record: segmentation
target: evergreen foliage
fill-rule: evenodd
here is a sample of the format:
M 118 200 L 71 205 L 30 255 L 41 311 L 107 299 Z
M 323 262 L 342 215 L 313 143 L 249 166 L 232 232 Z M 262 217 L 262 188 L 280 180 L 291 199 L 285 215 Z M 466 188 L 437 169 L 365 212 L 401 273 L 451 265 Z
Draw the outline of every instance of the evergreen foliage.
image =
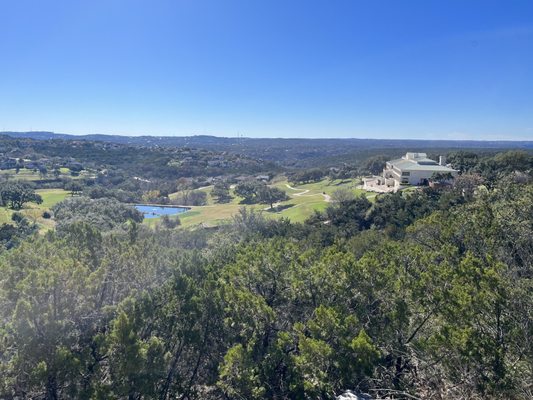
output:
M 229 224 L 213 229 L 151 229 L 138 223 L 143 219 L 135 210 L 111 199 L 70 198 L 53 208 L 58 228 L 43 235 L 18 234 L 18 243 L 0 254 L 0 398 L 73 399 L 330 399 L 347 389 L 370 393 L 374 398 L 446 398 L 529 399 L 533 393 L 533 326 L 533 189 L 530 172 L 517 173 L 512 165 L 482 191 L 474 177 L 457 188 L 434 189 L 379 196 L 374 203 L 363 197 L 336 196 L 340 199 L 302 225 L 272 220 L 245 208 Z M 30 225 L 19 216 L 0 230 L 2 240 Z

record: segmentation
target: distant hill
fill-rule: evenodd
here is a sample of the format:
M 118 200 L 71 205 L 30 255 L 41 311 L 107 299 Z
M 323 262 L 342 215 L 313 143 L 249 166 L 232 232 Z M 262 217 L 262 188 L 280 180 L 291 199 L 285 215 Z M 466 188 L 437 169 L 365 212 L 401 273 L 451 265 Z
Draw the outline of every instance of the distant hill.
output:
M 0 132 L 2 134 L 17 138 L 29 138 L 41 140 L 50 140 L 54 139 L 98 141 L 146 147 L 183 147 L 200 148 L 219 151 L 227 151 L 261 159 L 279 162 L 288 165 L 301 165 L 327 164 L 333 161 L 349 161 L 362 156 L 367 156 L 369 152 L 387 155 L 400 155 L 408 151 L 424 151 L 431 154 L 435 153 L 471 149 L 483 149 L 489 151 L 493 151 L 505 149 L 521 149 L 533 151 L 533 141 L 525 141 L 423 140 L 361 139 L 306 139 L 296 138 L 292 139 L 276 138 L 233 138 L 202 135 L 192 136 L 127 136 L 98 134 L 84 135 L 76 135 L 39 131 L 30 132 Z

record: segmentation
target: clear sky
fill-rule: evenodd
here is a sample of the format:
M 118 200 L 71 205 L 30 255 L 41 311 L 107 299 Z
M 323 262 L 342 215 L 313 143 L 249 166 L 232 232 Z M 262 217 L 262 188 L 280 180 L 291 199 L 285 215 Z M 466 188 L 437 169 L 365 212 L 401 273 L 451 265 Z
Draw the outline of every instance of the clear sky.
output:
M 79 134 L 92 133 L 174 135 L 208 134 L 221 136 L 288 137 L 428 138 L 435 139 L 533 139 L 533 0 L 499 0 L 389 0 L 301 0 L 67 0 L 0 0 L 0 130 L 43 130 Z

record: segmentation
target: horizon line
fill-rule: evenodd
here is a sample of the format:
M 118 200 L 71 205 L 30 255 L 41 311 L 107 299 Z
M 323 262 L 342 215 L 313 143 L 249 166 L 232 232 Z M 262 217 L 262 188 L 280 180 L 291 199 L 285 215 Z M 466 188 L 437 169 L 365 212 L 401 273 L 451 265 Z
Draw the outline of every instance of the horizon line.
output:
M 85 137 L 86 136 L 114 136 L 136 138 L 181 138 L 204 137 L 213 137 L 223 139 L 237 139 L 260 140 L 266 139 L 283 140 L 368 140 L 391 141 L 423 141 L 444 142 L 448 141 L 457 142 L 524 142 L 528 143 L 533 142 L 533 139 L 468 139 L 462 138 L 450 139 L 406 138 L 386 138 L 358 137 L 273 137 L 275 136 L 268 137 L 232 136 L 225 136 L 213 134 L 199 134 L 177 135 L 128 134 L 106 133 L 66 133 L 44 130 L 31 130 L 29 131 L 0 131 L 0 135 L 9 135 L 9 133 L 24 134 L 40 133 L 47 134 L 73 136 Z

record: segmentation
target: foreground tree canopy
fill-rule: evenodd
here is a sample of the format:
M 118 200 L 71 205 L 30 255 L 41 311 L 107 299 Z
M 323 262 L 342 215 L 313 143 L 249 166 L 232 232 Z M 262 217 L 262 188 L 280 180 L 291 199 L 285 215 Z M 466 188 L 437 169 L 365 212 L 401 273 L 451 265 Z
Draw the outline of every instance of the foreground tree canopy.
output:
M 45 235 L 29 235 L 0 255 L 0 398 L 68 399 L 331 399 L 349 388 L 379 398 L 453 398 L 530 399 L 533 393 L 533 280 L 533 184 L 510 171 L 487 190 L 448 189 L 380 196 L 374 201 L 338 193 L 330 207 L 302 224 L 267 219 L 244 208 L 231 224 L 214 229 L 170 229 L 165 223 L 154 230 L 138 224 L 143 216 L 114 200 L 73 197 L 53 208 L 59 226 Z

